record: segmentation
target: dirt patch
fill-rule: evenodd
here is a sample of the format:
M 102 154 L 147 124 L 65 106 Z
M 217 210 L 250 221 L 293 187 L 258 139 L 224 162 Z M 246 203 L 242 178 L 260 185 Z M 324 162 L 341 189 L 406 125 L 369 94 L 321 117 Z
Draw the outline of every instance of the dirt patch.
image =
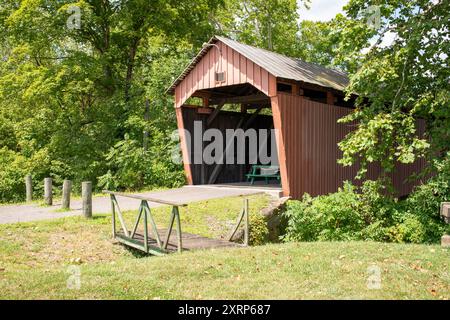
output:
M 91 226 L 81 231 L 75 233 L 61 232 L 51 234 L 46 245 L 42 249 L 35 253 L 35 258 L 48 262 L 63 263 L 80 263 L 107 262 L 115 260 L 118 255 L 125 254 L 126 251 L 120 246 L 114 244 L 113 240 L 107 237 L 102 233 L 95 230 L 97 228 Z
M 3 246 L 7 245 L 12 248 L 10 253 L 6 254 L 3 259 L 17 265 L 25 265 L 29 267 L 35 267 L 40 265 L 59 264 L 77 264 L 103 262 L 108 262 L 116 260 L 119 256 L 132 254 L 122 246 L 117 244 L 111 237 L 106 230 L 97 225 L 85 225 L 81 228 L 74 228 L 74 230 L 61 229 L 52 231 L 51 233 L 44 233 L 38 232 L 32 228 L 23 229 L 21 232 L 5 232 L 0 235 L 0 240 L 4 242 Z
M 228 220 L 224 222 L 220 220 L 213 216 L 208 216 L 206 217 L 206 221 L 209 230 L 216 238 L 223 239 L 227 238 L 227 236 L 232 228 L 235 222 L 231 220 Z

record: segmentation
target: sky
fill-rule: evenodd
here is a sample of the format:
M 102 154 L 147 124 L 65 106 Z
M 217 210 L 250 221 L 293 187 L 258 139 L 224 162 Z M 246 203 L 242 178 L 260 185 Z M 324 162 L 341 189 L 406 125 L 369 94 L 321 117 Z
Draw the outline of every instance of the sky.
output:
M 300 5 L 301 8 L 299 12 L 300 14 L 300 20 L 324 21 L 328 21 L 332 19 L 335 15 L 339 13 L 343 13 L 342 7 L 347 4 L 348 0 L 311 0 L 310 9 L 308 10 L 304 8 L 303 4 Z

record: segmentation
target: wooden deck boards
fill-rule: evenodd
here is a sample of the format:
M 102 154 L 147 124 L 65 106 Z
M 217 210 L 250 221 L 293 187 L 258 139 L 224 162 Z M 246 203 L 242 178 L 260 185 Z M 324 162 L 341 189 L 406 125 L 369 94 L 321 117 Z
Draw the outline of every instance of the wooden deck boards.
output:
M 243 245 L 236 243 L 218 239 L 214 239 L 193 234 L 182 232 L 182 247 L 183 251 L 217 248 L 232 247 L 243 247 Z M 176 232 L 174 229 L 171 234 L 167 248 L 167 253 L 177 252 L 177 239 Z M 148 244 L 149 248 L 157 251 L 161 250 L 157 244 L 156 238 L 152 234 L 148 240 Z M 143 233 L 137 231 L 133 238 L 133 241 L 140 244 L 142 246 L 144 246 L 144 238 Z M 116 239 L 124 244 L 129 245 L 123 232 L 118 230 L 116 234 Z M 164 241 L 167 233 L 167 229 L 158 229 L 158 231 L 161 241 Z M 149 229 L 150 235 L 152 233 Z

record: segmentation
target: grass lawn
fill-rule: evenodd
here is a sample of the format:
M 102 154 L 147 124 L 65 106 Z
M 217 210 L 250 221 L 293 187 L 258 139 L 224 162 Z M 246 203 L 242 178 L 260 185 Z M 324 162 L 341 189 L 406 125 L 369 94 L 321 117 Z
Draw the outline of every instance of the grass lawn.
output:
M 271 244 L 259 247 L 188 252 L 161 257 L 143 256 L 111 241 L 110 215 L 98 215 L 91 220 L 75 217 L 21 224 L 0 225 L 0 299 L 76 299 L 81 298 L 104 299 L 274 299 L 392 299 L 450 299 L 450 251 L 439 246 L 387 244 L 368 242 L 308 243 Z M 184 231 L 217 237 L 227 234 L 239 211 L 241 204 L 240 199 L 221 199 L 194 204 L 181 210 Z M 381 271 L 381 289 L 369 289 L 367 285 L 374 266 Z M 250 202 L 251 210 L 256 211 L 265 206 L 269 200 L 266 196 L 252 196 Z M 69 289 L 67 284 L 73 270 L 80 271 L 80 289 Z M 167 221 L 170 208 L 163 207 L 153 210 L 157 220 L 164 225 Z M 134 213 L 126 213 L 129 227 L 134 217 Z

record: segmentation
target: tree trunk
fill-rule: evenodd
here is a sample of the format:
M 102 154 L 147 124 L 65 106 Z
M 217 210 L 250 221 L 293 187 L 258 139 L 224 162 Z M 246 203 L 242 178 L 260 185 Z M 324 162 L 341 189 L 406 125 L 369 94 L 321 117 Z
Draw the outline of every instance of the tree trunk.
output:
M 128 57 L 127 70 L 127 72 L 125 82 L 125 102 L 129 102 L 130 98 L 130 92 L 132 81 L 134 68 L 134 64 L 138 46 L 139 42 L 139 39 L 135 38 L 130 49 Z

